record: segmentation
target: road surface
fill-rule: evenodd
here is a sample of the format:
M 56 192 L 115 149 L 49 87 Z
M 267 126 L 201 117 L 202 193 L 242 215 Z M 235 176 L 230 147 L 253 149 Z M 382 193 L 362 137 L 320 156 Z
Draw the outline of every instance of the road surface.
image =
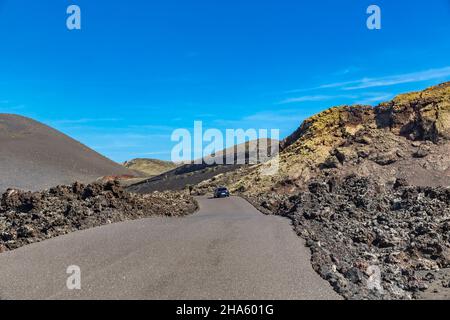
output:
M 0 299 L 340 299 L 329 284 L 318 276 L 311 267 L 309 250 L 305 247 L 303 241 L 293 231 L 289 221 L 285 218 L 263 215 L 243 199 L 236 197 L 225 199 L 199 198 L 200 211 L 193 215 L 182 218 L 151 218 L 109 225 L 73 233 L 20 248 L 0 255 Z M 67 268 L 72 265 L 79 266 L 81 271 L 81 290 L 69 290 L 66 284 L 68 276 Z

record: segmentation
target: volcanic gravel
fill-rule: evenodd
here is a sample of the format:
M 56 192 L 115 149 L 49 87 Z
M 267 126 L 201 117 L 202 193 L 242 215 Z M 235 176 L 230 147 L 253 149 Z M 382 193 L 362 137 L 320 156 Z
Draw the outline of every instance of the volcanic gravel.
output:
M 450 267 L 450 188 L 407 186 L 405 181 L 399 180 L 392 186 L 381 185 L 368 178 L 351 175 L 338 182 L 331 178 L 313 181 L 308 186 L 308 190 L 284 199 L 269 197 L 249 200 L 261 205 L 263 209 L 290 217 L 298 234 L 305 238 L 311 250 L 313 267 L 323 278 L 328 280 L 337 292 L 349 299 L 405 299 L 416 298 L 434 282 L 434 277 L 429 277 L 427 271 L 434 272 Z

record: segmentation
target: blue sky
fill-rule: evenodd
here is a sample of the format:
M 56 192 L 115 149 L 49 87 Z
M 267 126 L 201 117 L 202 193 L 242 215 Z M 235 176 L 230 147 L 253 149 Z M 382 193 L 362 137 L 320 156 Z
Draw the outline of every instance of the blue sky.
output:
M 274 0 L 206 0 L 122 1 L 86 0 L 56 1 L 0 0 L 0 112 L 23 114 L 51 125 L 113 159 L 120 162 L 135 157 L 150 157 L 168 159 L 174 143 L 170 141 L 171 132 L 178 127 L 192 129 L 194 120 L 202 120 L 207 128 L 279 128 L 283 137 L 295 130 L 306 117 L 334 105 L 361 103 L 373 104 L 390 99 L 398 93 L 421 89 L 450 79 L 450 0 L 419 1 L 389 0 L 294 1 Z M 82 31 L 69 31 L 66 27 L 66 8 L 73 3 L 82 9 Z M 382 9 L 382 30 L 368 30 L 366 26 L 366 7 L 375 3 Z

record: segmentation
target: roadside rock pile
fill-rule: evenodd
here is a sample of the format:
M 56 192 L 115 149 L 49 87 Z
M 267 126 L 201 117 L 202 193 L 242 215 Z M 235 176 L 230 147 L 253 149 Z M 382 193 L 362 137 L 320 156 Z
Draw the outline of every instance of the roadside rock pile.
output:
M 276 201 L 280 206 L 274 211 L 283 212 L 293 220 L 296 232 L 306 239 L 312 253 L 312 264 L 316 271 L 325 279 L 329 281 L 337 292 L 349 299 L 407 299 L 414 298 L 427 288 L 432 279 L 418 274 L 428 270 L 433 272 L 450 266 L 450 188 L 407 186 L 404 180 L 398 180 L 394 186 L 379 185 L 369 178 L 351 175 L 338 182 L 332 178 L 309 182 L 308 191 L 291 196 L 283 201 Z
M 194 212 L 198 207 L 196 201 L 189 195 L 179 192 L 168 192 L 140 195 L 127 192 L 121 187 L 118 181 L 110 181 L 105 183 L 99 182 L 86 185 L 75 183 L 69 186 L 59 186 L 40 192 L 24 192 L 19 190 L 9 189 L 1 196 L 0 205 L 0 252 L 15 249 L 24 245 L 75 231 L 117 222 L 153 216 L 183 216 Z

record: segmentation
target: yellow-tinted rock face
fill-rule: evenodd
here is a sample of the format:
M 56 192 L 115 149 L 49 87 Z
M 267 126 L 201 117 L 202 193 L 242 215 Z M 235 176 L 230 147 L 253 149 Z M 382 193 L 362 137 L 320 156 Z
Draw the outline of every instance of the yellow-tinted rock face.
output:
M 436 142 L 442 138 L 448 139 L 450 136 L 450 81 L 449 82 L 433 87 L 423 91 L 400 95 L 390 102 L 381 105 L 375 108 L 379 115 L 380 122 L 379 123 L 381 127 L 389 126 L 394 133 L 405 136 L 412 140 L 430 140 Z
M 439 160 L 439 152 L 444 152 L 441 146 L 450 140 L 450 81 L 423 91 L 400 95 L 391 101 L 375 106 L 346 106 L 334 107 L 305 120 L 294 133 L 281 142 L 279 171 L 273 176 L 263 176 L 259 166 L 243 169 L 238 173 L 230 173 L 214 181 L 229 186 L 232 190 L 243 191 L 248 194 L 255 194 L 265 192 L 287 192 L 301 188 L 311 179 L 321 174 L 335 174 L 340 175 L 355 172 L 365 175 L 379 175 L 381 179 L 387 180 L 402 171 L 402 162 L 412 161 L 410 165 L 421 167 L 423 176 L 427 176 L 428 172 L 423 171 L 423 167 L 437 167 L 446 169 L 447 165 L 444 160 Z M 425 163 L 428 154 L 434 159 L 432 164 Z M 436 172 L 436 177 L 441 174 Z

